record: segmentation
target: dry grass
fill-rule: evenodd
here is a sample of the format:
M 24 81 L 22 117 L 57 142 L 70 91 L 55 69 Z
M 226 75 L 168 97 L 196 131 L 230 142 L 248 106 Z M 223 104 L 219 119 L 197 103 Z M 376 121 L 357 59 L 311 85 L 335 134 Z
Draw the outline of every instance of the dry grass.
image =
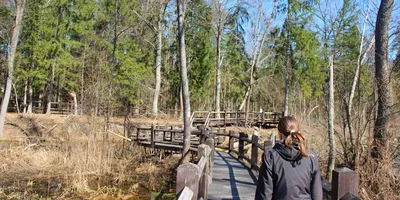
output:
M 46 117 L 42 115 L 11 116 L 7 120 L 17 125 L 7 126 L 7 135 L 14 140 L 0 141 L 0 160 L 2 160 L 0 167 L 0 199 L 37 199 L 41 198 L 62 199 L 148 199 L 151 192 L 158 192 L 165 187 L 165 182 L 174 178 L 171 169 L 177 162 L 176 157 L 171 156 L 163 161 L 145 154 L 142 147 L 133 146 L 132 152 L 127 150 L 128 142 L 123 142 L 121 138 L 109 135 L 105 132 L 106 128 L 104 120 L 91 118 L 56 116 Z M 123 125 L 111 125 L 107 129 L 117 133 L 123 133 Z M 55 124 L 57 128 L 51 129 Z

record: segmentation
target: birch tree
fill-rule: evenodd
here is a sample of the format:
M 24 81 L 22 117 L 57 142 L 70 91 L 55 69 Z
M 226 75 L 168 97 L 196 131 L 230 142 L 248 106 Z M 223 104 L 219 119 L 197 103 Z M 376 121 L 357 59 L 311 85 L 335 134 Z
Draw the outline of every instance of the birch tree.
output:
M 225 25 L 226 25 L 228 21 L 231 16 L 228 11 L 229 10 L 225 7 L 228 5 L 228 1 L 224 0 L 212 0 L 211 5 L 212 3 L 214 13 L 213 14 L 213 22 L 214 26 L 213 27 L 214 34 L 216 38 L 216 75 L 215 98 L 215 110 L 217 113 L 216 117 L 219 118 L 220 116 L 219 112 L 220 112 L 221 89 L 221 68 L 223 60 L 222 47 L 222 42 Z
M 272 22 L 272 18 L 275 14 L 276 2 L 275 2 L 271 12 L 271 17 L 267 17 L 264 11 L 264 1 L 256 3 L 256 13 L 260 14 L 252 19 L 252 24 L 250 32 L 250 37 L 252 46 L 251 59 L 249 69 L 249 83 L 247 86 L 247 90 L 244 98 L 239 110 L 242 110 L 245 104 L 245 122 L 247 125 L 249 116 L 250 106 L 250 101 L 252 93 L 254 82 L 255 84 L 254 75 L 255 67 L 259 66 L 266 59 L 262 58 L 263 54 L 264 44 L 267 38 L 269 28 Z
M 1 106 L 0 117 L 0 137 L 4 137 L 4 128 L 7 110 L 8 109 L 8 105 L 11 93 L 11 89 L 13 78 L 14 63 L 17 45 L 18 44 L 19 36 L 21 29 L 21 23 L 24 11 L 25 5 L 25 0 L 16 0 L 14 1 L 15 11 L 15 20 L 13 25 L 12 34 L 9 47 L 8 49 L 7 66 L 7 74 L 6 85 L 4 94 Z
M 161 77 L 162 57 L 162 49 L 163 43 L 162 43 L 164 27 L 163 29 L 163 23 L 165 10 L 169 1 L 167 0 L 163 0 L 157 5 L 158 10 L 157 27 L 155 31 L 156 31 L 156 41 L 155 45 L 156 49 L 156 59 L 155 78 L 156 82 L 155 83 L 155 87 L 153 99 L 153 105 L 152 109 L 153 115 L 157 116 L 158 114 L 158 103 L 160 94 L 161 82 Z
M 184 0 L 177 0 L 178 26 L 179 53 L 180 69 L 180 74 L 182 91 L 183 101 L 183 112 L 184 130 L 183 153 L 183 162 L 189 162 L 189 155 L 188 157 L 190 146 L 190 134 L 191 130 L 190 117 L 190 101 L 188 81 L 186 63 L 185 37 L 184 31 L 185 29 L 184 17 L 185 15 L 184 8 L 185 8 L 184 4 Z
M 331 180 L 332 172 L 333 171 L 335 167 L 336 147 L 334 133 L 334 121 L 335 117 L 334 96 L 334 69 L 333 56 L 331 56 L 329 60 L 329 90 L 328 111 L 328 125 L 329 145 L 329 152 L 328 165 L 328 169 L 327 176 L 329 180 Z

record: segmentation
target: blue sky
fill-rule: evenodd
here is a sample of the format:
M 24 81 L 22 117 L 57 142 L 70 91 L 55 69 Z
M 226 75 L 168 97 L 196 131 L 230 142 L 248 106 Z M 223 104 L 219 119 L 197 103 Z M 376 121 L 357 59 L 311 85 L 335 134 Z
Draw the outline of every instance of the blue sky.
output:
M 355 0 L 356 5 L 360 12 L 360 15 L 358 23 L 359 30 L 361 31 L 363 26 L 365 17 L 369 6 L 368 19 L 366 22 L 366 30 L 365 28 L 366 41 L 370 41 L 370 37 L 373 33 L 375 24 L 376 16 L 379 6 L 381 0 Z M 328 10 L 334 17 L 341 8 L 343 4 L 343 0 L 318 0 L 320 1 L 319 5 L 322 10 Z M 395 5 L 392 14 L 392 22 L 390 25 L 390 35 L 399 26 L 400 18 L 400 0 L 395 0 Z M 255 5 L 256 6 L 250 6 L 249 9 L 250 14 L 253 18 L 259 15 L 258 8 L 257 6 L 262 4 L 255 2 L 259 0 L 245 0 L 244 2 Z M 268 0 L 263 2 L 265 7 L 263 9 L 266 16 L 270 17 L 272 10 L 274 2 L 273 0 Z M 282 13 L 273 20 L 272 26 L 282 27 L 284 21 L 286 17 L 286 13 Z M 316 26 L 322 26 L 322 21 L 315 16 L 313 22 L 310 24 L 311 28 L 317 32 Z M 246 42 L 248 50 L 251 49 L 250 44 L 251 43 L 250 39 L 249 31 L 251 27 L 250 23 L 244 27 L 247 27 L 246 38 Z M 394 51 L 390 51 L 390 58 L 394 59 L 397 53 Z M 390 40 L 390 46 L 394 45 L 393 36 Z M 282 2 L 286 2 L 286 0 L 282 1 L 278 1 L 278 3 Z M 316 14 L 319 14 L 319 11 L 316 11 Z

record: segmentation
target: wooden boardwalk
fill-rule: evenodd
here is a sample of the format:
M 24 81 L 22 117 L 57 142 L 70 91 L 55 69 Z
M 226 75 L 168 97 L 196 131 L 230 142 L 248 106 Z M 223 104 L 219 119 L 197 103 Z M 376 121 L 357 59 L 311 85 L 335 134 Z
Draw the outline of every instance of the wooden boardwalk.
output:
M 237 200 L 241 200 L 254 199 L 255 196 L 256 184 L 257 181 L 255 176 L 251 173 L 250 169 L 245 166 L 236 159 L 229 154 L 224 152 L 220 152 L 216 151 L 214 155 L 215 156 L 214 161 L 212 184 L 209 186 L 208 195 L 208 199 L 213 200 L 226 200 L 230 199 Z

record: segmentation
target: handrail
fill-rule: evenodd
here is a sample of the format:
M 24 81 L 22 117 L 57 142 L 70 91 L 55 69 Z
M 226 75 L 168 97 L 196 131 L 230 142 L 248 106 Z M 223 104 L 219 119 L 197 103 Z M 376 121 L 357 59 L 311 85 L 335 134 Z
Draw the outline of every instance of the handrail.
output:
M 201 152 L 203 152 L 200 147 L 205 143 L 214 149 L 214 139 L 211 139 L 217 135 L 220 137 L 229 137 L 229 143 L 228 150 L 230 154 L 236 154 L 241 162 L 247 161 L 251 169 L 259 172 L 260 166 L 258 159 L 259 149 L 264 150 L 272 148 L 274 142 L 268 140 L 261 144 L 259 142 L 259 137 L 253 134 L 251 138 L 245 137 L 244 132 L 239 132 L 229 131 L 229 134 L 214 134 L 203 126 L 201 131 L 192 131 L 192 135 L 197 137 L 192 138 L 199 142 L 197 147 L 193 146 L 189 149 L 193 152 L 197 152 L 201 160 Z M 183 130 L 167 129 L 156 128 L 153 124 L 151 127 L 136 127 L 136 142 L 141 145 L 153 148 L 161 148 L 181 150 L 183 141 Z M 329 196 L 333 199 L 340 199 L 345 196 L 353 199 L 358 199 L 358 183 L 359 177 L 357 173 L 347 168 L 338 168 L 333 171 L 332 182 L 330 183 L 322 178 L 324 195 Z M 203 190 L 207 191 L 206 185 L 197 178 L 194 182 L 198 182 L 198 185 L 202 184 L 203 185 L 194 187 L 199 189 L 193 189 L 193 187 L 188 187 L 191 190 L 185 189 L 185 190 L 193 192 L 192 198 L 197 199 Z M 246 156 L 244 152 L 245 143 L 251 144 L 251 157 Z M 156 132 L 163 133 L 162 141 L 156 141 Z M 150 131 L 150 136 L 141 137 L 140 131 L 147 131 L 147 135 Z M 178 191 L 184 190 L 186 185 L 180 187 Z M 238 148 L 235 150 L 235 142 L 239 143 Z M 207 120 L 208 118 L 209 120 L 211 112 L 208 112 Z M 182 134 L 179 138 L 176 134 Z M 205 141 L 204 140 L 205 137 L 209 137 Z M 131 135 L 127 136 L 131 139 Z M 281 113 L 274 113 L 277 115 Z M 208 188 L 208 183 L 206 184 Z
M 227 123 L 234 124 L 238 125 L 243 122 L 245 118 L 244 119 L 245 112 L 239 111 L 218 111 L 220 112 L 214 111 L 195 111 L 192 115 L 191 120 L 191 124 L 195 123 L 200 124 L 206 127 L 211 126 L 211 124 L 217 124 L 226 126 Z M 259 112 L 248 112 L 249 117 L 248 120 L 252 123 L 260 123 L 264 125 L 271 125 L 276 124 L 282 116 L 282 112 L 270 112 L 263 111 Z M 208 113 L 207 116 L 203 115 L 200 117 L 199 113 Z M 217 117 L 219 113 L 219 117 Z
M 177 168 L 176 191 L 183 191 L 179 192 L 176 199 L 179 199 L 181 195 L 185 196 L 188 194 L 193 193 L 192 199 L 207 199 L 207 195 L 208 187 L 212 183 L 208 181 L 212 179 L 212 173 L 213 161 L 212 157 L 215 151 L 207 144 L 202 144 L 198 146 L 198 155 L 200 158 L 197 165 L 190 163 L 182 164 Z M 215 141 L 211 138 L 209 138 L 208 143 L 212 143 Z M 185 192 L 185 188 L 189 188 L 189 190 Z
M 192 135 L 196 141 L 201 142 L 197 145 L 191 146 L 190 151 L 197 154 L 199 158 L 197 165 L 192 163 L 181 164 L 177 169 L 177 181 L 176 183 L 177 199 L 187 199 L 191 197 L 193 199 L 206 199 L 208 188 L 208 186 L 212 183 L 208 181 L 212 179 L 212 171 L 214 151 L 214 142 L 213 135 L 210 135 L 209 129 L 204 128 L 201 130 L 192 130 Z M 150 127 L 136 126 L 130 126 L 129 124 L 128 137 L 132 143 L 134 140 L 139 145 L 153 149 L 168 149 L 183 150 L 183 130 L 170 129 L 166 128 L 165 129 L 157 128 L 154 124 Z M 136 137 L 131 136 L 131 127 L 136 128 Z M 162 132 L 162 141 L 157 140 L 157 134 L 160 138 Z M 178 139 L 178 134 L 182 135 L 182 137 Z M 143 132 L 146 136 L 142 136 Z
M 258 153 L 259 149 L 264 150 L 269 149 L 273 147 L 273 141 L 264 141 L 264 145 L 258 143 L 259 137 L 254 134 L 250 139 L 245 136 L 244 132 L 239 132 L 239 136 L 233 131 L 229 131 L 229 145 L 228 150 L 230 154 L 235 153 L 240 161 L 246 160 L 250 164 L 250 168 L 258 172 L 260 168 L 260 164 L 258 161 Z M 358 182 L 359 178 L 358 173 L 345 167 L 333 170 L 332 175 L 332 181 L 331 183 L 321 177 L 323 185 L 323 190 L 324 194 L 331 197 L 331 199 L 340 199 L 344 197 L 344 196 L 349 197 L 353 200 L 360 199 L 357 197 L 358 193 Z M 244 152 L 245 142 L 252 145 L 251 152 L 251 157 L 247 157 Z M 238 141 L 238 150 L 235 150 L 234 145 L 235 141 Z

